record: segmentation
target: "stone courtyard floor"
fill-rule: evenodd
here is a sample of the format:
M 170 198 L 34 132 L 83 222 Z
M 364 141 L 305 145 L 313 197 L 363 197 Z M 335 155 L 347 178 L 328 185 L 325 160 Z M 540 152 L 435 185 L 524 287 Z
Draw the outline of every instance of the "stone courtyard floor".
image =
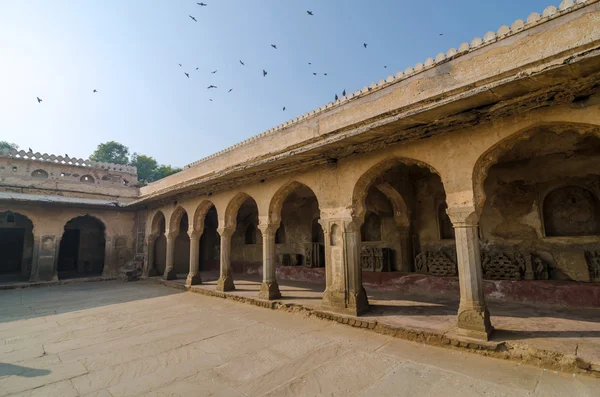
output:
M 108 281 L 0 291 L 0 396 L 161 396 L 314 396 L 323 395 L 356 396 L 600 396 L 600 379 L 577 374 L 557 372 L 454 350 L 428 346 L 293 313 L 265 309 L 245 304 L 165 287 L 149 281 L 130 283 Z
M 600 308 L 565 308 L 489 300 L 488 305 L 495 331 L 491 341 L 508 344 L 512 349 L 522 351 L 524 355 L 529 355 L 528 361 L 543 364 L 544 359 L 554 360 L 559 367 L 570 359 L 584 367 L 590 364 L 594 371 L 600 371 Z M 429 333 L 437 335 L 453 335 L 458 307 L 458 299 L 405 294 L 367 289 L 371 310 L 359 319 L 371 321 L 415 333 Z M 320 308 L 322 294 L 325 286 L 320 284 L 298 282 L 279 280 L 280 288 L 283 297 L 280 301 L 314 309 Z M 257 298 L 261 279 L 255 276 L 234 274 L 236 290 L 227 294 L 248 298 Z M 212 272 L 203 272 L 203 285 L 193 286 L 192 290 L 215 290 L 218 273 Z M 166 283 L 183 285 L 186 277 L 182 274 L 180 279 Z M 546 356 L 538 360 L 539 355 Z

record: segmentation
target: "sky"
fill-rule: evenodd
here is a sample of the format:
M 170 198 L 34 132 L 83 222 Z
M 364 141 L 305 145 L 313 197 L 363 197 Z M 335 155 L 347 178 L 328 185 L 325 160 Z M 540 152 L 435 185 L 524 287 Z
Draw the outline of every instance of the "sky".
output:
M 447 50 L 521 18 L 525 20 L 531 12 L 541 12 L 548 5 L 558 6 L 559 0 L 479 0 L 440 0 L 418 1 L 396 0 L 203 0 L 205 8 L 186 0 L 0 0 L 0 139 L 15 143 L 25 150 L 87 158 L 99 143 L 115 140 L 129 147 L 131 151 L 153 156 L 161 163 L 180 167 L 253 136 L 331 101 L 344 90 L 352 92 Z

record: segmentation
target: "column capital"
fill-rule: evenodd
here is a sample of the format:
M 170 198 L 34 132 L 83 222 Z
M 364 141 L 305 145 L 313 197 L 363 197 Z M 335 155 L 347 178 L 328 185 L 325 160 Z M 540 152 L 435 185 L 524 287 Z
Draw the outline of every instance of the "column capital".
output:
M 262 223 L 262 222 L 257 226 L 263 235 L 268 234 L 275 234 L 280 225 L 279 223 Z
M 176 237 L 178 233 L 177 231 L 169 230 L 171 229 L 166 229 L 164 234 L 167 239 L 172 239 L 176 238 Z
M 477 227 L 479 220 L 479 216 L 474 206 L 464 206 L 462 207 L 449 207 L 446 211 L 452 222 L 454 228 Z
M 203 229 L 188 229 L 188 231 L 187 233 L 190 239 L 199 239 L 203 233 Z
M 234 234 L 235 230 L 234 228 L 228 227 L 221 227 L 217 228 L 217 231 L 221 238 L 222 237 L 230 237 Z

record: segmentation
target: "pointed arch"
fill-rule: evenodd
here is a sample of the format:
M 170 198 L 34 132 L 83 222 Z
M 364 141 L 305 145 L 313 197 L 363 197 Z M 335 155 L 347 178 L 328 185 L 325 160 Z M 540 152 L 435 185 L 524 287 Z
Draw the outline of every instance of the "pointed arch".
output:
M 213 206 L 217 210 L 213 203 L 209 200 L 204 200 L 199 204 L 194 212 L 193 219 L 190 225 L 193 227 L 193 231 L 201 231 L 204 227 L 204 221 L 207 214 Z
M 249 195 L 243 192 L 240 192 L 233 197 L 228 204 L 226 208 L 225 215 L 225 223 L 224 227 L 233 228 L 235 229 L 237 223 L 236 220 L 237 215 L 240 208 L 247 200 L 251 200 L 256 206 L 258 211 L 258 206 L 255 199 Z
M 169 229 L 168 227 L 169 232 L 177 232 L 179 229 L 179 227 L 182 217 L 187 214 L 186 210 L 182 207 L 180 206 L 179 205 L 171 215 L 169 223 Z
M 281 216 L 283 204 L 290 194 L 299 189 L 304 188 L 309 190 L 317 199 L 317 205 L 318 203 L 318 199 L 316 195 L 312 189 L 308 186 L 302 183 L 295 181 L 293 181 L 288 183 L 283 186 L 275 193 L 270 202 L 269 209 L 269 223 L 277 224 L 281 223 Z
M 163 212 L 159 210 L 154 213 L 154 214 L 152 218 L 150 232 L 151 235 L 155 235 L 157 236 L 164 232 L 164 230 L 166 227 L 166 217 L 165 217 Z
M 514 131 L 502 139 L 496 142 L 481 154 L 475 163 L 472 174 L 474 201 L 475 207 L 478 212 L 482 211 L 486 200 L 486 194 L 484 188 L 484 183 L 492 166 L 498 162 L 503 154 L 513 150 L 516 145 L 527 140 L 531 140 L 534 135 L 544 128 L 551 128 L 553 132 L 560 134 L 567 132 L 576 132 L 582 135 L 589 135 L 600 136 L 600 126 L 586 123 L 578 123 L 567 121 L 565 122 L 534 122 L 527 126 Z
M 388 197 L 392 203 L 395 213 L 401 217 L 398 220 L 402 223 L 409 219 L 406 203 L 402 197 L 391 185 L 383 183 L 377 183 L 377 178 L 385 172 L 398 165 L 404 165 L 409 166 L 413 165 L 430 170 L 434 174 L 440 176 L 440 173 L 432 166 L 422 161 L 409 158 L 399 157 L 390 157 L 378 163 L 363 173 L 356 183 L 353 190 L 353 217 L 361 222 L 363 221 L 366 214 L 366 201 L 370 185 L 374 185 Z

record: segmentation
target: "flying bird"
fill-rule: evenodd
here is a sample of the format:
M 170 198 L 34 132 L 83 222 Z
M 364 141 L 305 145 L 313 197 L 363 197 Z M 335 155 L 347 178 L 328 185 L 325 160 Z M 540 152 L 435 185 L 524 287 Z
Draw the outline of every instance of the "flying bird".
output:
M 213 100 L 214 99 L 210 99 L 208 100 L 212 102 Z
M 37 99 L 38 103 L 41 103 L 42 101 L 38 96 Z
M 28 152 L 29 150 L 29 152 L 33 152 L 31 148 L 29 148 Z
M 325 73 L 324 72 L 324 76 L 327 76 L 329 74 Z
M 182 64 L 181 63 L 177 64 L 181 67 L 182 67 Z
M 233 91 L 233 88 L 232 88 L 228 90 L 228 94 L 229 93 Z
M 439 33 L 439 36 L 443 36 L 443 33 Z
M 207 4 L 205 3 L 199 2 L 201 3 L 196 3 L 200 6 L 207 6 Z
M 245 66 L 245 63 L 241 60 L 239 61 L 242 66 Z
M 286 107 L 284 105 L 283 110 L 284 111 L 286 111 Z
M 212 85 L 210 85 L 206 88 L 209 89 L 217 88 L 219 87 Z
M 95 89 L 94 88 L 93 93 L 97 93 L 97 90 Z
M 367 43 L 363 43 L 364 48 L 367 48 L 368 44 Z
M 192 17 L 194 16 L 189 15 L 190 18 L 195 22 L 197 22 L 196 18 Z
M 197 66 L 195 70 L 199 70 L 199 66 L 198 68 Z
M 217 73 L 218 70 L 215 70 L 210 73 L 213 74 Z
M 316 76 L 318 74 L 315 72 L 313 72 L 313 75 Z
M 277 49 L 277 46 L 273 44 L 271 44 L 271 48 L 272 47 L 275 49 Z
M 189 74 L 185 72 L 184 73 L 187 77 L 188 78 L 189 78 Z
M 384 64 L 384 68 L 387 68 L 386 64 L 385 66 Z
M 307 9 L 307 13 L 309 16 L 313 16 L 313 12 L 308 10 Z
M 310 65 L 312 65 L 312 63 L 310 62 L 307 63 Z
M 267 73 L 267 71 L 263 70 L 263 77 L 266 77 Z

